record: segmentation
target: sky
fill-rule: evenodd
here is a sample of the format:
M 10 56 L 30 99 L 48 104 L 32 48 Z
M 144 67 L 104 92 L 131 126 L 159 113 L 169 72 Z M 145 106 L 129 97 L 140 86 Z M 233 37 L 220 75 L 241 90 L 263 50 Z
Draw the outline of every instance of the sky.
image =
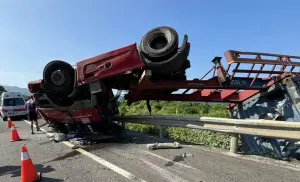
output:
M 244 51 L 250 51 L 269 52 L 283 54 L 300 55 L 300 13 L 299 9 L 300 1 L 281 1 L 277 0 L 267 1 L 250 0 L 252 1 L 222 0 L 189 0 L 185 1 L 173 0 L 138 0 L 112 0 L 108 1 L 102 0 L 89 0 L 85 1 L 57 0 L 46 1 L 34 0 L 18 1 L 0 0 L 0 84 L 13 86 L 26 87 L 29 81 L 42 78 L 42 72 L 45 65 L 52 60 L 63 60 L 75 65 L 76 62 L 134 43 L 139 44 L 142 37 L 149 30 L 158 26 L 171 26 L 178 32 L 181 41 L 184 34 L 188 34 L 191 45 L 190 55 L 191 67 L 187 72 L 189 79 L 202 77 L 212 66 L 211 60 L 216 56 L 223 56 L 225 51 L 230 49 Z M 226 65 L 225 57 L 221 62 Z

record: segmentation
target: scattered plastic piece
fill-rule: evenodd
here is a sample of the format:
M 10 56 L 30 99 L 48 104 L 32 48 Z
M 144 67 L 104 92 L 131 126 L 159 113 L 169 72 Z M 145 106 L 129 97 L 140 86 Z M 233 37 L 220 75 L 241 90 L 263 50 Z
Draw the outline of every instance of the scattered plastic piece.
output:
M 177 142 L 173 142 L 175 143 L 161 143 L 147 144 L 147 148 L 151 150 L 158 149 L 170 149 L 177 148 L 181 148 L 180 144 Z

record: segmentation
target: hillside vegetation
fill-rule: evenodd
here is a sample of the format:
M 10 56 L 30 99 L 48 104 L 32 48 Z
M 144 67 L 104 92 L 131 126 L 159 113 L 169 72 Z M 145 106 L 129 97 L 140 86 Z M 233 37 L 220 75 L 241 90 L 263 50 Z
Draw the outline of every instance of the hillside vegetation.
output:
M 166 115 L 189 116 L 203 116 L 216 117 L 229 118 L 229 115 L 226 109 L 226 104 L 203 104 L 187 102 L 179 102 L 151 101 L 152 113 L 154 115 Z M 201 144 L 209 146 L 221 148 L 225 149 L 229 149 L 230 145 L 230 136 L 227 134 L 219 133 L 211 131 L 189 129 L 185 128 L 171 127 L 166 129 L 166 137 L 174 139 L 178 141 L 188 142 L 196 144 Z M 149 113 L 147 109 L 146 102 L 142 101 L 143 102 L 137 102 L 130 106 L 126 106 L 126 102 L 121 102 L 119 108 L 121 115 L 148 115 Z M 158 126 L 153 126 L 141 124 L 129 123 L 127 125 L 127 129 L 134 131 L 158 135 L 159 131 Z
M 23 88 L 15 86 L 13 86 L 1 85 L 5 88 L 4 89 L 10 92 L 19 92 L 26 96 L 32 95 L 31 94 L 27 88 Z
M 2 86 L 0 86 L 0 95 L 4 92 L 6 92 L 5 88 Z
M 7 92 L 7 90 L 3 87 L 5 86 L 0 86 L 0 96 L 3 92 Z M 24 100 L 26 101 L 29 100 L 30 96 L 26 95 L 22 95 L 24 96 Z

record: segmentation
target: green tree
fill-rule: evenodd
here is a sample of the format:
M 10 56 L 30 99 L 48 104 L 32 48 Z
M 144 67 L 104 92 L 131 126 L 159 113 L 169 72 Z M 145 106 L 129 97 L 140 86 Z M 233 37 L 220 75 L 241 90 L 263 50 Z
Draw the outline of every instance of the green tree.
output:
M 0 86 L 0 94 L 3 94 L 1 93 L 6 92 L 5 88 L 2 86 Z
M 27 95 L 23 95 L 25 101 L 28 101 L 30 98 L 31 97 Z

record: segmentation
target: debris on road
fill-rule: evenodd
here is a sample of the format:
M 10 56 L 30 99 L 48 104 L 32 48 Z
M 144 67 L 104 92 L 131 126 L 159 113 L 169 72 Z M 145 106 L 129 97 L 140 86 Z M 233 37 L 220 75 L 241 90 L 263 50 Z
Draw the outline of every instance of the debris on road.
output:
M 178 142 L 173 142 L 175 143 L 161 143 L 147 144 L 147 148 L 151 150 L 158 149 L 169 149 L 178 148 L 182 148 Z
M 193 157 L 193 154 L 189 153 L 185 153 L 185 152 L 180 155 L 184 158 L 189 157 Z
M 81 147 L 86 146 L 94 145 L 104 140 L 111 139 L 113 138 L 113 136 L 107 135 L 89 134 L 83 133 L 77 134 L 73 133 L 71 134 L 57 133 L 53 133 L 50 137 L 50 141 L 53 141 L 57 143 L 60 142 L 64 141 L 68 141 L 74 145 L 75 146 L 71 148 L 74 149 L 76 149 Z
M 56 133 L 51 136 L 51 141 L 60 142 L 65 140 L 66 136 L 64 133 Z

